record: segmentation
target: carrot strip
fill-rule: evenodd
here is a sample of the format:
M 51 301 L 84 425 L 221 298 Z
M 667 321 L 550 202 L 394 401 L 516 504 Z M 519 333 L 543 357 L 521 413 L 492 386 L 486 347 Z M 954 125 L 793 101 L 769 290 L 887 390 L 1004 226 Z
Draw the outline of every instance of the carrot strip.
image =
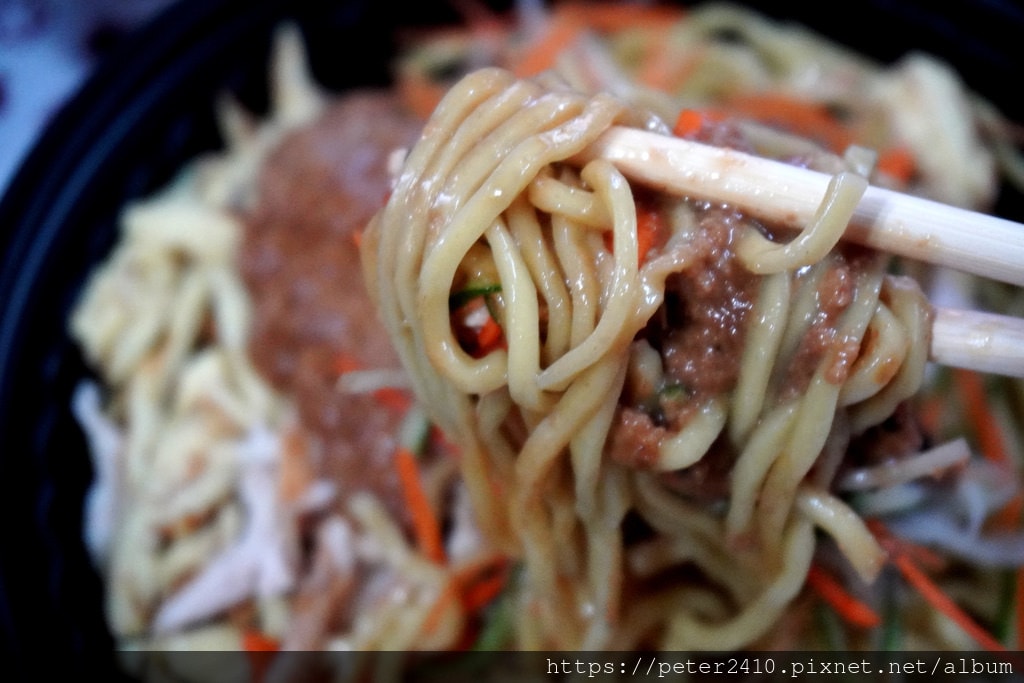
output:
M 625 27 L 647 29 L 661 29 L 682 19 L 685 15 L 685 9 L 663 4 L 650 4 L 611 2 L 598 2 L 594 3 L 570 2 L 559 7 L 559 12 L 574 15 L 594 29 L 611 32 L 618 31 Z
M 449 580 L 440 594 L 437 600 L 432 606 L 423 622 L 423 630 L 429 632 L 435 630 L 439 625 L 441 619 L 448 608 L 459 601 L 459 593 L 457 585 L 455 581 Z
M 332 370 L 338 375 L 340 375 L 358 370 L 362 367 L 360 361 L 350 354 L 343 352 L 336 356 L 333 363 Z
M 475 612 L 492 602 L 504 589 L 507 583 L 508 575 L 508 570 L 506 566 L 494 574 L 481 579 L 463 588 L 462 593 L 462 602 L 465 610 L 471 613 Z
M 654 206 L 638 201 L 636 205 L 637 229 L 637 241 L 638 265 L 642 265 L 653 248 L 664 244 L 669 235 L 669 228 L 663 214 Z M 614 253 L 614 235 L 612 230 L 606 230 L 603 235 L 604 245 L 609 252 Z
M 251 674 L 250 679 L 254 683 L 259 683 L 264 680 L 267 671 L 275 655 L 280 649 L 280 644 L 278 640 L 270 637 L 255 629 L 249 629 L 242 632 L 242 648 L 248 655 Z
M 242 634 L 242 639 L 243 649 L 248 652 L 273 652 L 279 650 L 280 646 L 278 640 L 267 635 L 257 630 L 249 629 Z
M 476 613 L 499 596 L 506 586 L 510 572 L 509 564 L 507 558 L 501 555 L 494 555 L 456 570 L 450 577 L 424 620 L 423 629 L 429 631 L 436 629 L 441 619 L 449 608 L 457 603 L 468 616 Z M 466 646 L 472 640 L 467 633 L 464 639 Z
M 484 355 L 498 346 L 502 340 L 503 332 L 500 326 L 492 317 L 488 316 L 485 323 L 481 328 L 478 334 L 478 343 L 480 351 Z
M 579 17 L 570 12 L 562 12 L 555 15 L 546 30 L 534 44 L 528 46 L 524 55 L 514 67 L 514 72 L 517 77 L 524 78 L 536 75 L 554 66 L 558 56 L 566 47 L 574 42 L 583 31 L 584 27 L 580 21 Z
M 445 562 L 445 551 L 443 545 L 441 526 L 424 489 L 419 467 L 415 455 L 407 448 L 401 447 L 396 451 L 395 462 L 404 498 L 409 508 L 417 542 L 423 553 L 431 560 L 440 563 Z
M 678 137 L 690 137 L 694 136 L 700 132 L 704 125 L 704 116 L 699 111 L 692 109 L 684 109 L 680 111 L 673 129 L 673 134 Z
M 437 450 L 457 459 L 460 453 L 460 448 L 452 441 L 448 437 L 443 430 L 436 425 L 432 424 L 430 432 L 430 442 Z
M 877 538 L 881 546 L 890 556 L 903 555 L 908 556 L 919 565 L 934 571 L 939 571 L 947 565 L 946 560 L 938 553 L 928 548 L 912 542 L 904 538 L 899 538 L 893 535 L 881 521 L 873 519 L 867 521 L 868 528 Z
M 401 75 L 397 83 L 397 88 L 400 99 L 409 110 L 418 117 L 424 120 L 429 118 L 445 94 L 447 89 L 442 85 L 431 81 L 423 75 L 417 72 L 409 71 Z
M 379 403 L 399 413 L 403 413 L 409 409 L 412 403 L 412 399 L 406 391 L 390 387 L 384 387 L 373 392 L 373 396 Z
M 475 578 L 487 573 L 493 572 L 507 565 L 508 561 L 507 557 L 499 553 L 494 553 L 459 567 L 455 572 L 454 577 L 459 583 L 464 585 L 472 582 Z
M 403 413 L 410 407 L 412 400 L 408 392 L 392 387 L 384 387 L 374 391 L 372 395 L 377 402 L 399 413 Z M 333 363 L 332 368 L 333 372 L 339 375 L 363 369 L 363 364 L 354 356 L 345 352 L 338 354 Z
M 768 125 L 775 125 L 808 138 L 817 140 L 835 152 L 842 153 L 853 141 L 854 135 L 832 115 L 826 106 L 818 102 L 800 99 L 781 93 L 762 93 L 753 95 L 740 96 L 730 99 L 724 106 L 737 114 L 748 117 Z
M 899 181 L 902 185 L 906 185 L 916 172 L 916 161 L 910 149 L 901 146 L 886 149 L 881 152 L 876 165 L 877 170 Z
M 908 583 L 917 590 L 928 603 L 955 623 L 980 645 L 991 651 L 1005 651 L 1006 647 L 982 627 L 969 615 L 960 608 L 928 575 L 915 561 L 911 554 L 904 550 L 919 547 L 902 539 L 896 539 L 880 520 L 869 520 L 868 525 L 888 554 L 890 559 Z
M 871 628 L 877 626 L 881 623 L 881 618 L 872 608 L 846 591 L 842 585 L 831 575 L 817 565 L 812 565 L 807 576 L 807 581 L 816 594 L 831 606 L 844 620 L 853 625 L 863 628 Z
M 503 555 L 498 554 L 490 556 L 459 569 L 455 574 L 454 579 L 460 590 L 464 607 L 467 612 L 475 612 L 493 600 L 502 591 L 508 580 L 510 569 L 508 558 Z
M 988 402 L 982 373 L 957 368 L 954 372 L 954 380 L 963 403 L 968 419 L 977 432 L 976 437 L 983 455 L 992 462 L 1009 464 L 1011 460 L 1001 431 L 994 415 L 987 408 Z
M 918 412 L 918 416 L 925 433 L 934 436 L 940 435 L 945 427 L 945 414 L 948 403 L 945 396 L 934 395 L 926 398 L 922 401 Z
M 893 562 L 907 581 L 934 607 L 953 621 L 981 646 L 990 651 L 1005 651 L 1007 648 L 984 629 L 957 605 L 921 568 L 917 566 L 909 556 L 903 554 L 899 554 L 892 558 Z
M 958 369 L 954 371 L 954 381 L 962 401 L 968 420 L 974 429 L 979 448 L 985 458 L 992 462 L 1009 467 L 1012 461 L 1004 434 L 992 412 L 987 408 L 988 402 L 983 376 L 980 372 Z M 994 517 L 995 524 L 1003 528 L 1014 528 L 1019 525 L 1021 512 L 1024 502 L 1019 494 L 1012 499 Z
M 459 340 L 466 352 L 476 358 L 480 358 L 498 349 L 506 346 L 504 332 L 499 323 L 495 320 L 487 306 L 486 297 L 481 295 L 472 298 L 453 312 L 453 327 Z
M 671 48 L 671 43 L 665 35 L 659 35 L 648 49 L 640 65 L 635 77 L 638 82 L 657 90 L 664 92 L 671 92 L 676 84 L 685 81 L 685 75 L 694 68 L 693 60 L 681 60 L 676 58 Z M 662 33 L 667 34 L 667 29 Z
M 664 240 L 668 230 L 668 226 L 662 213 L 653 207 L 639 206 L 637 210 L 637 225 L 638 259 L 639 264 L 644 263 L 650 251 Z

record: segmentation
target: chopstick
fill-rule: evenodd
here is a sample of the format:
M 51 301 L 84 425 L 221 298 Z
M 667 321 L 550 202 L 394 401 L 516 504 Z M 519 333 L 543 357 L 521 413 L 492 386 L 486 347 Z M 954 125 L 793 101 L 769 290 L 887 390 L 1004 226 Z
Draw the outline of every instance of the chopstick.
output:
M 942 365 L 1020 378 L 1024 378 L 1024 320 L 1008 316 L 985 312 L 937 307 L 935 311 L 932 328 L 932 339 L 929 356 L 932 361 Z
M 832 176 L 770 159 L 641 130 L 613 127 L 575 158 L 581 162 L 600 157 L 610 161 L 628 178 L 670 193 L 729 203 L 755 217 L 798 229 L 811 220 L 825 194 Z M 851 241 L 887 252 L 1024 287 L 1024 224 L 869 185 L 857 208 L 844 236 Z M 929 359 L 943 365 L 1024 378 L 1024 320 L 994 313 L 936 308 Z
M 733 150 L 636 129 L 612 127 L 578 157 L 581 161 L 599 157 L 609 160 L 627 177 L 675 194 L 725 202 L 753 216 L 785 226 L 802 227 L 813 217 L 831 179 L 830 175 Z M 869 186 L 855 211 L 845 237 L 851 241 L 886 252 L 952 268 L 1024 287 L 1024 224 L 873 186 Z

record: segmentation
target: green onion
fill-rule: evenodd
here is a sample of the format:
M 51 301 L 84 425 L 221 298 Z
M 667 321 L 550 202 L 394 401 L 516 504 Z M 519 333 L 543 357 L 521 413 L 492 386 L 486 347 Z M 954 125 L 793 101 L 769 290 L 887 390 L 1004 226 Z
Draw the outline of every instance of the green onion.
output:
M 821 601 L 815 601 L 814 614 L 825 649 L 835 651 L 846 650 L 847 646 L 844 629 L 837 613 Z
M 880 649 L 884 651 L 894 651 L 902 649 L 902 626 L 900 618 L 900 612 L 896 597 L 896 583 L 892 581 L 886 581 L 883 588 L 883 595 L 881 637 Z
M 487 611 L 486 621 L 477 638 L 470 649 L 476 652 L 483 652 L 500 650 L 507 646 L 512 635 L 513 615 L 512 600 L 506 591 Z
M 1016 587 L 1016 569 L 1007 569 L 1001 573 L 999 585 L 999 608 L 996 616 L 993 634 L 996 639 L 1005 643 L 1011 634 L 1016 603 L 1015 599 Z
M 398 435 L 399 445 L 415 455 L 422 455 L 426 449 L 432 425 L 424 410 L 420 406 L 414 405 L 409 409 L 400 426 Z
M 450 295 L 449 300 L 449 310 L 453 311 L 460 308 L 470 301 L 480 296 L 487 297 L 501 292 L 502 288 L 500 283 L 483 283 L 476 285 L 472 285 Z

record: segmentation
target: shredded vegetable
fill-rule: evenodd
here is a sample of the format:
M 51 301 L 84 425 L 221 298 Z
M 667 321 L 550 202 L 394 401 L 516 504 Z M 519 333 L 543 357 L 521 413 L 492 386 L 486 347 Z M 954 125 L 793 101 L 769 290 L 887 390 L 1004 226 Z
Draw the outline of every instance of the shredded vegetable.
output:
M 411 516 L 418 545 L 424 554 L 434 562 L 443 563 L 445 558 L 441 524 L 437 516 L 424 488 L 416 456 L 408 448 L 400 447 L 395 454 L 395 464 L 404 497 Z
M 933 558 L 930 554 L 918 552 L 917 557 L 906 551 L 908 546 L 895 540 L 884 525 L 876 523 L 874 527 L 875 532 L 881 535 L 882 544 L 889 552 L 889 559 L 910 586 L 914 588 L 929 604 L 956 624 L 979 645 L 989 651 L 1006 651 L 1007 647 L 980 625 L 955 602 L 928 574 L 919 563 L 919 558 L 928 558 L 929 562 L 941 563 L 941 559 Z
M 881 623 L 881 618 L 871 607 L 849 593 L 838 580 L 818 565 L 812 565 L 807 576 L 808 583 L 817 594 L 825 601 L 848 623 L 860 628 L 871 628 L 877 626 Z

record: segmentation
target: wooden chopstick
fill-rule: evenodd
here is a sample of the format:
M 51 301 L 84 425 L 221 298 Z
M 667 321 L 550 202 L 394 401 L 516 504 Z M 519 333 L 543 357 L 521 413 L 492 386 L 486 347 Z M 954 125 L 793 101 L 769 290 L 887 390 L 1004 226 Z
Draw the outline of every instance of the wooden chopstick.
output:
M 626 177 L 674 194 L 725 202 L 759 218 L 783 225 L 802 227 L 814 216 L 831 179 L 830 175 L 733 150 L 636 129 L 612 127 L 578 157 L 580 161 L 600 157 L 611 161 Z M 869 185 L 857 208 L 844 237 L 875 249 L 1009 283 L 1024 287 L 1024 224 Z
M 831 180 L 830 175 L 732 150 L 635 129 L 613 127 L 575 159 L 581 162 L 600 157 L 609 160 L 628 178 L 670 193 L 728 203 L 756 217 L 798 229 L 813 218 Z M 1011 221 L 869 185 L 858 206 L 844 237 L 875 249 L 1009 283 L 1024 287 L 1024 226 Z M 1024 378 L 1024 320 L 992 313 L 936 308 L 929 359 L 943 365 Z
M 937 364 L 1020 378 L 1024 378 L 1024 320 L 1013 317 L 986 312 L 936 307 L 933 321 L 930 359 Z

